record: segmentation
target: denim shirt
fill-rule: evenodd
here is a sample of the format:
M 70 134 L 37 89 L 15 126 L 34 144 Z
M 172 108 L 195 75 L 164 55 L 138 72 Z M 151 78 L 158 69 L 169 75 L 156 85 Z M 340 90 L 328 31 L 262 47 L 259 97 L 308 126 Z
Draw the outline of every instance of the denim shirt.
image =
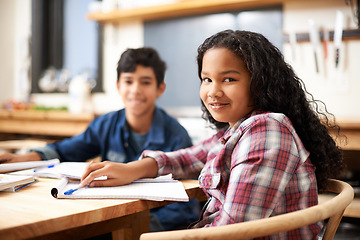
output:
M 100 155 L 103 162 L 104 160 L 125 163 L 137 160 L 143 150 L 160 150 L 166 152 L 188 147 L 192 145 L 190 137 L 184 128 L 173 118 L 160 108 L 155 109 L 153 122 L 144 145 L 141 150 L 130 140 L 130 129 L 126 121 L 125 113 L 125 109 L 108 113 L 95 119 L 84 132 L 76 136 L 39 148 L 31 149 L 31 151 L 35 151 L 42 155 L 43 159 L 48 159 L 59 158 L 61 161 L 82 162 Z
M 136 145 L 134 141 L 131 141 L 131 136 L 130 129 L 126 121 L 125 113 L 125 109 L 108 113 L 93 120 L 93 121 L 84 132 L 76 136 L 38 148 L 31 149 L 30 151 L 36 151 L 45 159 L 59 158 L 61 161 L 82 162 L 100 155 L 102 160 L 125 163 L 137 160 L 143 150 L 160 150 L 166 152 L 188 147 L 192 145 L 191 140 L 186 130 L 179 124 L 177 120 L 170 116 L 163 110 L 156 107 L 151 128 L 147 136 L 144 146 L 140 150 Z M 171 230 L 177 228 L 178 224 L 186 225 L 198 219 L 198 213 L 194 212 L 195 204 L 193 200 L 189 203 L 177 203 L 166 206 L 153 211 L 157 216 L 165 230 Z

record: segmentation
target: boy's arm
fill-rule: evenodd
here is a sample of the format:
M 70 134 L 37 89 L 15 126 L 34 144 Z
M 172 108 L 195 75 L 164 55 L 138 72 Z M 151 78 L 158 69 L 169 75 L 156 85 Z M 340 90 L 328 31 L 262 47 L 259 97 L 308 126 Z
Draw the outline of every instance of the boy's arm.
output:
M 23 154 L 15 154 L 6 152 L 0 154 L 0 163 L 12 163 L 17 162 L 34 161 L 38 161 L 42 160 L 42 157 L 36 152 L 30 152 Z

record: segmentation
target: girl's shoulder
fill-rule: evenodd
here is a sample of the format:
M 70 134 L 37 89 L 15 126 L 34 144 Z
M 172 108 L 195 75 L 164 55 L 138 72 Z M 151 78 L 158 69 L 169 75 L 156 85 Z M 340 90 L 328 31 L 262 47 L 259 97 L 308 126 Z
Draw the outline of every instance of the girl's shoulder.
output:
M 255 111 L 250 114 L 247 118 L 243 119 L 237 128 L 237 130 L 239 130 L 243 131 L 250 128 L 257 126 L 261 126 L 265 127 L 274 126 L 283 127 L 287 128 L 290 132 L 294 132 L 294 128 L 290 120 L 286 115 L 282 113 L 268 112 L 263 112 Z

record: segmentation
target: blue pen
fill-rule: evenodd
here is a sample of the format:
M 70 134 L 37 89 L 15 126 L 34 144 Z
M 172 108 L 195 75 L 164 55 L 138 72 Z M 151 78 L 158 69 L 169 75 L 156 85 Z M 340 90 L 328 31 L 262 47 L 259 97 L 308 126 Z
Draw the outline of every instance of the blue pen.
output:
M 73 189 L 70 189 L 64 192 L 64 195 L 71 195 L 76 191 L 86 186 L 82 186 L 80 183 L 79 186 Z
M 52 168 L 56 165 L 48 165 L 47 168 Z M 33 172 L 37 172 L 37 169 L 34 169 Z
M 71 195 L 76 191 L 79 189 L 77 188 L 73 189 L 70 189 L 64 192 L 64 195 Z

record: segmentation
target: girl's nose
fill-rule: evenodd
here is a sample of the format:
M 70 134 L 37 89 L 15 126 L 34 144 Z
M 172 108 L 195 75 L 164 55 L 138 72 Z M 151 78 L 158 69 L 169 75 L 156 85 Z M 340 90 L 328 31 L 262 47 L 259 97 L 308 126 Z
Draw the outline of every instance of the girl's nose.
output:
M 223 92 L 220 85 L 218 83 L 212 82 L 214 83 L 210 84 L 208 93 L 208 97 L 212 98 L 221 97 L 223 96 Z

